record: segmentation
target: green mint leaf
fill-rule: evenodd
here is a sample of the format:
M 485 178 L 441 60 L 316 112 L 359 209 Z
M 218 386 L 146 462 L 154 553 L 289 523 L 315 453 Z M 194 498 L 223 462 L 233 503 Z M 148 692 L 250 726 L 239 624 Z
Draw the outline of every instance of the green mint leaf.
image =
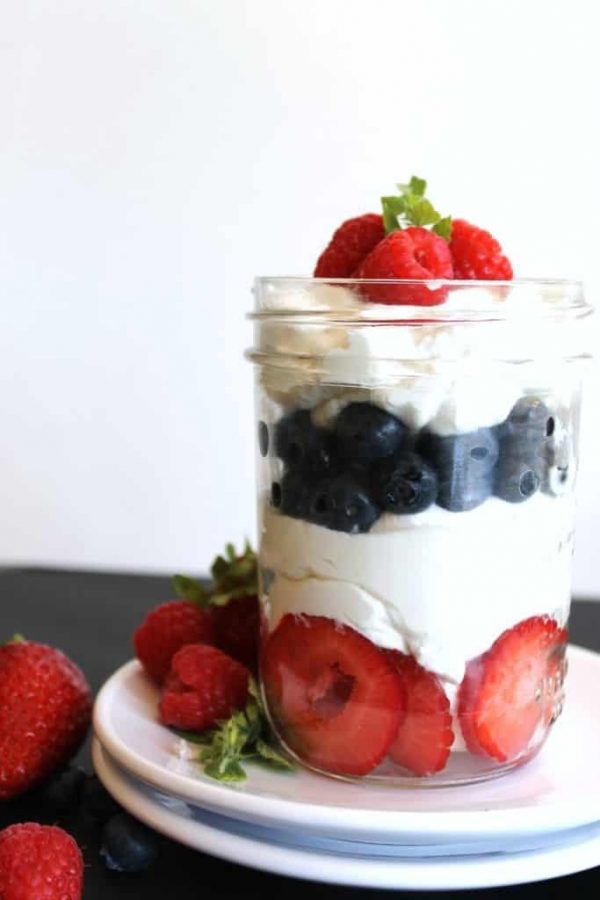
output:
M 382 210 L 382 214 L 385 233 L 388 234 L 401 228 L 399 221 L 399 217 L 403 216 L 405 209 L 405 202 L 403 197 L 395 196 L 385 196 L 381 198 Z
M 428 200 L 411 195 L 406 201 L 406 219 L 412 225 L 422 227 L 436 223 L 440 218 L 439 214 Z
M 275 768 L 287 771 L 292 771 L 294 767 L 293 763 L 286 757 L 276 749 L 262 739 L 256 740 L 256 750 L 261 760 L 266 763 Z
M 452 232 L 452 220 L 450 216 L 448 216 L 439 219 L 433 226 L 432 231 L 436 234 L 448 241 L 450 241 Z
M 396 184 L 401 194 L 411 194 L 422 197 L 425 195 L 427 183 L 426 180 L 418 178 L 417 176 L 412 176 L 408 184 Z
M 206 762 L 204 766 L 204 772 L 210 777 L 221 782 L 230 783 L 238 783 L 246 780 L 247 776 L 240 762 L 236 759 L 223 758 L 225 759 L 212 759 Z
M 208 598 L 207 590 L 196 580 L 186 576 L 180 575 L 175 575 L 172 580 L 173 587 L 177 596 L 181 598 L 200 605 L 206 605 Z

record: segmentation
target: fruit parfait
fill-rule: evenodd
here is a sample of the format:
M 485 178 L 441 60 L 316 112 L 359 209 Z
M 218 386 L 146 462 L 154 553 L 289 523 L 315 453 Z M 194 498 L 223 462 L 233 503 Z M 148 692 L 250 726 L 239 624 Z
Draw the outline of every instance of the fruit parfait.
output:
M 277 734 L 292 755 L 311 768 L 336 777 L 372 779 L 399 785 L 447 785 L 485 779 L 525 763 L 537 753 L 562 710 L 569 604 L 581 374 L 586 356 L 587 307 L 579 283 L 551 280 L 517 280 L 496 238 L 464 220 L 440 216 L 425 195 L 425 181 L 414 177 L 396 196 L 383 198 L 383 214 L 365 214 L 342 223 L 319 258 L 312 278 L 261 278 L 256 281 L 255 344 L 249 355 L 257 365 L 257 434 L 259 477 L 259 559 L 261 602 L 261 681 L 266 707 Z

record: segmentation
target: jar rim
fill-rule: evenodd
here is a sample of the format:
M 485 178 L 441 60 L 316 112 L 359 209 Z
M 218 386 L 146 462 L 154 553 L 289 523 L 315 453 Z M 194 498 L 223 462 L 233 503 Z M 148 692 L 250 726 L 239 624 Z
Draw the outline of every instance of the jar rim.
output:
M 502 281 L 443 279 L 399 279 L 315 278 L 308 276 L 258 276 L 254 281 L 255 310 L 247 315 L 251 320 L 278 319 L 298 322 L 302 320 L 325 321 L 341 325 L 361 322 L 373 324 L 407 324 L 455 322 L 509 321 L 524 318 L 544 318 L 572 314 L 576 319 L 593 313 L 593 306 L 586 300 L 582 281 L 571 279 L 545 278 L 522 278 Z M 446 290 L 448 298 L 437 304 L 396 304 L 366 300 L 360 297 L 360 288 L 367 285 L 372 288 L 413 287 L 434 291 Z M 322 291 L 327 288 L 345 289 L 345 295 L 337 295 L 336 302 Z M 322 290 L 316 304 L 309 296 L 309 289 Z M 302 303 L 304 295 L 308 302 Z

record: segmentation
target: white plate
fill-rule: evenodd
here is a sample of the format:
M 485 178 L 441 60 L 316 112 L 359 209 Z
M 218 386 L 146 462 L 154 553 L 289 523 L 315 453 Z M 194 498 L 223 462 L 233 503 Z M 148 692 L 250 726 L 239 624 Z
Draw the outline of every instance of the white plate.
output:
M 578 842 L 534 851 L 515 853 L 495 853 L 448 858 L 427 859 L 362 856 L 360 849 L 350 855 L 316 847 L 285 846 L 279 838 L 274 842 L 262 840 L 252 833 L 251 823 L 237 823 L 246 827 L 246 834 L 224 830 L 204 820 L 202 811 L 176 799 L 165 797 L 159 800 L 154 790 L 135 781 L 121 771 L 96 740 L 92 752 L 97 774 L 117 801 L 132 814 L 150 826 L 177 841 L 214 856 L 265 871 L 310 880 L 364 887 L 421 890 L 483 888 L 525 883 L 567 875 L 597 866 L 600 856 L 600 823 L 580 830 Z
M 568 696 L 565 710 L 541 755 L 523 768 L 494 780 L 467 786 L 430 789 L 407 789 L 341 782 L 302 769 L 288 775 L 252 767 L 247 781 L 238 786 L 223 785 L 204 776 L 194 760 L 177 754 L 178 747 L 190 748 L 157 722 L 157 692 L 136 661 L 126 664 L 109 679 L 97 697 L 93 726 L 104 747 L 124 769 L 161 791 L 217 813 L 269 826 L 300 827 L 313 834 L 414 844 L 450 840 L 481 840 L 498 835 L 515 836 L 569 829 L 600 820 L 600 719 L 598 715 L 597 686 L 600 682 L 600 654 L 570 646 Z

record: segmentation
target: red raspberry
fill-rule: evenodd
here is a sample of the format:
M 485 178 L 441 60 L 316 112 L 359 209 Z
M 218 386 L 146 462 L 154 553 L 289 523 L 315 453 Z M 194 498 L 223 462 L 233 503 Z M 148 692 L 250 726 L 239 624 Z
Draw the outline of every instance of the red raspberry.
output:
M 79 668 L 57 649 L 33 642 L 19 641 L 0 646 L 0 800 L 9 799 L 25 791 L 51 774 L 54 770 L 67 763 L 75 753 L 86 735 L 91 715 L 91 693 L 86 680 Z
M 218 649 L 204 644 L 194 644 L 183 647 L 175 655 L 163 689 L 159 706 L 160 717 L 163 724 L 185 730 L 198 731 L 213 727 L 221 720 L 229 718 L 233 712 L 245 707 L 248 696 L 249 672 L 245 667 Z
M 61 828 L 34 823 L 15 824 L 0 832 L 0 899 L 5 900 L 81 900 L 83 885 L 83 860 L 81 852 L 75 840 Z
M 257 671 L 258 644 L 259 638 L 259 607 L 257 595 L 243 597 L 231 598 L 224 606 L 210 606 L 210 613 L 214 629 L 215 645 L 226 653 L 246 666 L 253 672 Z
M 349 278 L 360 263 L 385 236 L 382 215 L 369 213 L 347 220 L 336 230 L 328 245 L 319 258 L 314 273 L 314 277 L 321 278 Z
M 133 640 L 136 655 L 148 674 L 161 685 L 168 674 L 173 656 L 184 645 L 196 643 L 212 643 L 214 635 L 211 617 L 207 612 L 194 604 L 185 600 L 175 600 L 164 603 L 152 610 L 134 633 Z
M 353 274 L 355 278 L 376 279 L 451 279 L 453 275 L 452 260 L 448 243 L 442 238 L 424 228 L 412 226 L 403 230 L 392 232 L 375 247 Z M 361 292 L 369 301 L 383 304 L 418 305 L 430 306 L 442 303 L 447 293 L 445 288 L 431 290 L 426 285 L 361 285 Z
M 461 219 L 453 219 L 450 246 L 454 268 L 454 275 L 456 279 L 470 280 L 510 280 L 514 277 L 511 264 L 507 257 L 503 255 L 500 243 L 488 232 Z

